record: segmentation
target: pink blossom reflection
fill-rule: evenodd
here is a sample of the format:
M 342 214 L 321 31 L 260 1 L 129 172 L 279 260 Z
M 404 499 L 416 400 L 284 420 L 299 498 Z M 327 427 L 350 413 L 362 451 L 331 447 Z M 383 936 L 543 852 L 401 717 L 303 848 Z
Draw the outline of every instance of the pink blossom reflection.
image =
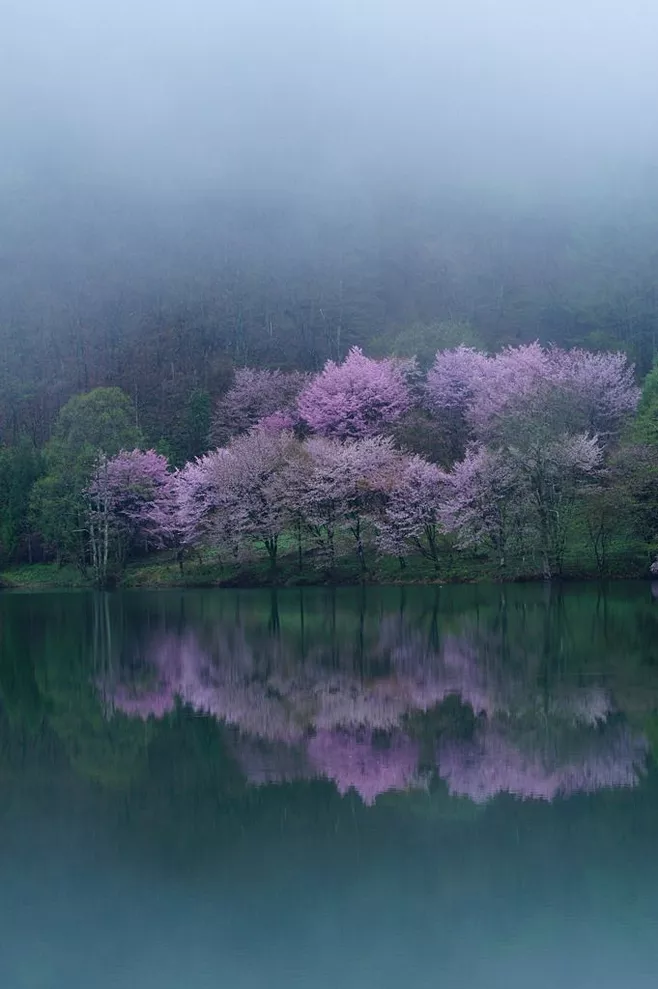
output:
M 113 707 L 133 717 L 163 717 L 178 700 L 199 712 L 210 715 L 230 727 L 230 746 L 247 780 L 255 786 L 317 778 L 332 780 L 341 795 L 354 790 L 368 806 L 382 793 L 407 790 L 442 780 L 451 794 L 483 803 L 503 792 L 525 799 L 547 800 L 608 787 L 631 787 L 638 783 L 647 759 L 648 743 L 615 716 L 612 696 L 600 686 L 559 683 L 547 697 L 532 676 L 532 657 L 523 655 L 511 666 L 498 662 L 498 640 L 481 641 L 472 633 L 445 635 L 431 646 L 416 631 L 392 618 L 383 620 L 375 653 L 387 675 L 362 676 L 356 663 L 330 669 L 313 653 L 298 665 L 277 639 L 270 644 L 252 640 L 241 625 L 214 627 L 204 638 L 192 631 L 155 634 L 141 653 L 140 674 L 132 684 L 104 685 Z M 450 697 L 459 697 L 461 704 L 442 715 L 438 707 Z M 428 778 L 419 774 L 421 741 L 425 768 L 430 761 Z
M 376 744 L 370 731 L 364 729 L 360 731 L 319 731 L 308 743 L 308 752 L 310 760 L 319 775 L 335 781 L 339 794 L 343 795 L 352 790 L 356 791 L 366 805 L 371 805 L 380 794 L 393 790 L 405 790 L 422 785 L 417 772 L 419 754 L 417 745 L 401 732 L 394 733 L 386 738 L 380 745 Z
M 606 788 L 636 786 L 645 765 L 648 748 L 642 736 L 633 735 L 625 725 L 613 725 L 606 730 L 592 735 L 584 751 L 577 756 L 560 761 L 537 749 L 525 748 L 506 737 L 498 727 L 487 725 L 479 730 L 475 739 L 467 742 L 450 741 L 439 746 L 437 760 L 439 775 L 447 782 L 450 794 L 467 797 L 482 804 L 503 791 L 521 798 L 552 801 L 559 796 L 567 796 L 579 792 L 587 793 Z

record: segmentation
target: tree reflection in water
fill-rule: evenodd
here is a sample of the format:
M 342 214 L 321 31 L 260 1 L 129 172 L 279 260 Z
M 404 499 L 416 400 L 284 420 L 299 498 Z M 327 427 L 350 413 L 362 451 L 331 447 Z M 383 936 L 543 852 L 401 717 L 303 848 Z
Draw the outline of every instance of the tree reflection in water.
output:
M 420 621 L 403 606 L 393 613 L 352 615 L 349 635 L 334 614 L 329 626 L 309 628 L 309 616 L 300 608 L 299 623 L 282 622 L 275 596 L 276 621 L 255 620 L 248 610 L 151 629 L 140 640 L 139 656 L 127 666 L 121 663 L 100 684 L 111 710 L 142 718 L 161 718 L 179 702 L 229 725 L 232 749 L 246 779 L 256 786 L 317 778 L 332 779 L 341 795 L 353 789 L 369 805 L 383 792 L 446 785 L 451 794 L 482 803 L 505 791 L 520 798 L 549 800 L 608 787 L 634 786 L 641 777 L 649 750 L 645 738 L 626 723 L 603 679 L 552 675 L 554 624 L 551 608 L 516 617 L 513 630 L 504 606 L 483 616 L 469 613 L 447 619 L 436 604 Z

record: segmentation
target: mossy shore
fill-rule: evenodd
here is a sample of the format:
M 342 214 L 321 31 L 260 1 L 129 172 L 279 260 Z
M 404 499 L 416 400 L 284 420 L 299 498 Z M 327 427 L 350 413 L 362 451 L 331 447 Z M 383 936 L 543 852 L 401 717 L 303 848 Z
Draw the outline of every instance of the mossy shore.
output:
M 420 557 L 410 557 L 403 568 L 396 558 L 371 556 L 364 574 L 354 556 L 339 557 L 331 570 L 311 558 L 303 560 L 300 568 L 297 552 L 282 552 L 274 572 L 265 556 L 255 553 L 252 558 L 238 562 L 222 560 L 212 551 L 185 561 L 182 571 L 173 553 L 163 552 L 130 563 L 116 586 L 121 588 L 214 587 L 248 588 L 382 584 L 469 583 L 499 581 L 526 581 L 543 579 L 536 565 L 525 566 L 518 560 L 502 570 L 487 555 L 446 554 L 437 570 L 431 562 Z M 59 566 L 53 562 L 10 567 L 0 573 L 0 587 L 5 589 L 36 590 L 77 589 L 92 588 L 92 581 L 71 565 Z M 641 549 L 622 548 L 610 558 L 606 572 L 602 575 L 588 553 L 571 553 L 566 561 L 562 577 L 567 580 L 643 578 L 648 576 L 650 557 Z

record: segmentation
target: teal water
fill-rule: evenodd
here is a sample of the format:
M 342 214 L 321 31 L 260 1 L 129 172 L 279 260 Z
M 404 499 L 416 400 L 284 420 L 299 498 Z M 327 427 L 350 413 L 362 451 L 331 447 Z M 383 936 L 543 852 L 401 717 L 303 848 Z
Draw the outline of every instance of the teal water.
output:
M 467 987 L 471 989 L 653 987 L 658 983 L 658 779 L 652 755 L 658 740 L 658 606 L 647 583 L 558 587 L 391 588 L 377 590 L 88 594 L 5 594 L 0 596 L 0 988 L 5 989 L 128 989 L 330 987 Z

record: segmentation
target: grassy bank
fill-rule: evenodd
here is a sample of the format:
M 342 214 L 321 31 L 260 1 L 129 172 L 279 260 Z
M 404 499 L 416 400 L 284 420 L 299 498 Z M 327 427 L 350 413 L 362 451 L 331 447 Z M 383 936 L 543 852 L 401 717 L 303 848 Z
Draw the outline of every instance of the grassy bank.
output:
M 55 563 L 35 563 L 12 567 L 0 572 L 0 588 L 9 589 L 38 590 L 81 588 L 90 586 L 77 568 L 68 565 L 60 566 Z
M 296 555 L 282 555 L 274 572 L 266 559 L 256 557 L 238 563 L 221 561 L 213 552 L 207 551 L 200 557 L 186 561 L 182 572 L 173 554 L 163 552 L 129 564 L 122 578 L 121 586 L 126 588 L 205 587 L 249 587 L 347 585 L 360 583 L 363 578 L 357 562 L 349 557 L 338 559 L 332 572 L 306 563 L 300 571 Z M 0 586 L 6 589 L 38 590 L 91 587 L 91 583 L 75 568 L 52 563 L 11 567 L 0 573 Z M 423 560 L 413 561 L 402 572 L 396 559 L 383 559 L 364 576 L 367 583 L 426 582 L 449 579 L 447 573 L 437 572 Z M 463 580 L 489 579 L 492 575 L 474 571 L 469 575 L 464 571 Z
M 404 568 L 394 557 L 378 557 L 373 551 L 367 561 L 367 571 L 364 576 L 355 555 L 347 554 L 338 556 L 333 570 L 329 570 L 311 550 L 305 553 L 300 566 L 297 550 L 292 544 L 284 545 L 274 573 L 265 554 L 256 549 L 249 558 L 239 561 L 221 559 L 215 551 L 208 550 L 186 561 L 182 572 L 173 552 L 162 552 L 128 564 L 120 585 L 127 588 L 316 586 L 360 584 L 361 580 L 371 584 L 422 583 L 469 583 L 483 581 L 523 581 L 541 579 L 541 571 L 536 560 L 513 559 L 503 571 L 489 555 L 445 551 L 437 571 L 431 562 L 420 557 L 409 557 Z M 7 569 L 0 574 L 0 586 L 10 589 L 38 590 L 91 587 L 91 583 L 74 567 L 53 564 L 24 565 Z M 651 557 L 646 547 L 621 542 L 612 546 L 605 576 L 612 578 L 647 577 Z M 595 558 L 586 541 L 574 539 L 566 556 L 563 576 L 567 579 L 596 579 L 601 577 Z

